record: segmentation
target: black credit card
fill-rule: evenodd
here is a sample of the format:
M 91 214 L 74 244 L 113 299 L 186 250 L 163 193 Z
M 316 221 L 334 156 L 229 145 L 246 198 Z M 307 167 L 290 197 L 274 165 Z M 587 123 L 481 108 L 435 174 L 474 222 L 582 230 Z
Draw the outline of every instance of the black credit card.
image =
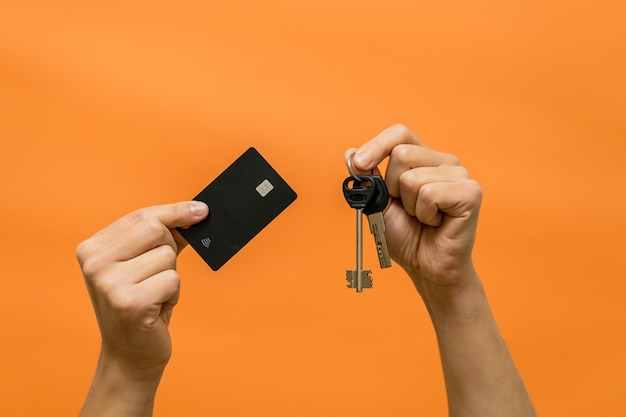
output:
M 205 202 L 209 207 L 209 213 L 206 219 L 186 229 L 178 228 L 179 232 L 212 269 L 216 271 L 221 267 L 297 198 L 297 194 L 260 154 L 256 149 L 251 147 L 238 158 L 202 191 L 193 199 Z

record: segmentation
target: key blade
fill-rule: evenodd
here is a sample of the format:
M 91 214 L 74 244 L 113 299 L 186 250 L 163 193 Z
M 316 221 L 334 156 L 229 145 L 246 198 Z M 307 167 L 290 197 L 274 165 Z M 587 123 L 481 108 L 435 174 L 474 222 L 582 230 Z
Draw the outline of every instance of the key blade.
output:
M 386 229 L 382 212 L 376 212 L 367 216 L 371 232 L 374 237 L 380 266 L 382 268 L 387 268 L 391 267 L 391 261 L 387 245 L 385 233 Z

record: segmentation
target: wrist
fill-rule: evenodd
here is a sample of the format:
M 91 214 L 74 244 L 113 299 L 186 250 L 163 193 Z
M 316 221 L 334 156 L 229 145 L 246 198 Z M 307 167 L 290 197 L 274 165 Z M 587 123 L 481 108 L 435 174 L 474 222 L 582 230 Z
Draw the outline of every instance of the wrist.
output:
M 433 280 L 424 278 L 415 273 L 409 273 L 416 288 L 421 296 L 435 326 L 446 323 L 466 323 L 477 319 L 484 313 L 490 311 L 482 283 L 474 268 L 470 266 L 464 273 L 453 280 Z
M 112 358 L 101 352 L 97 367 L 81 416 L 133 416 L 138 417 L 151 416 L 158 386 L 164 369 L 142 370 L 134 369 Z

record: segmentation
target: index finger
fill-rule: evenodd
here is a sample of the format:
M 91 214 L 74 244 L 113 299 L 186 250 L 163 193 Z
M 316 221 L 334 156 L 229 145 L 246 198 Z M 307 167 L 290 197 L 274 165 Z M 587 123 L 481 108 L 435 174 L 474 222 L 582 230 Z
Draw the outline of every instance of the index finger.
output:
M 416 135 L 405 126 L 401 124 L 397 124 L 384 130 L 371 140 L 361 146 L 356 152 L 353 159 L 354 167 L 360 171 L 368 171 L 373 169 L 383 160 L 390 155 L 393 148 L 401 144 L 411 144 L 426 147 L 426 145 L 418 139 Z

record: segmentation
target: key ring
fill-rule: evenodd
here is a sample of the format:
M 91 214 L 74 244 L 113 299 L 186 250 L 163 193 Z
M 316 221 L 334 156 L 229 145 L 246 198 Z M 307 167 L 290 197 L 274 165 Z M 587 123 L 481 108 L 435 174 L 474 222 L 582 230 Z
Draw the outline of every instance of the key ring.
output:
M 362 181 L 362 179 L 361 177 L 357 175 L 352 166 L 352 160 L 354 157 L 356 153 L 357 152 L 353 152 L 348 158 L 347 163 L 347 167 L 350 174 L 354 179 L 358 181 Z

